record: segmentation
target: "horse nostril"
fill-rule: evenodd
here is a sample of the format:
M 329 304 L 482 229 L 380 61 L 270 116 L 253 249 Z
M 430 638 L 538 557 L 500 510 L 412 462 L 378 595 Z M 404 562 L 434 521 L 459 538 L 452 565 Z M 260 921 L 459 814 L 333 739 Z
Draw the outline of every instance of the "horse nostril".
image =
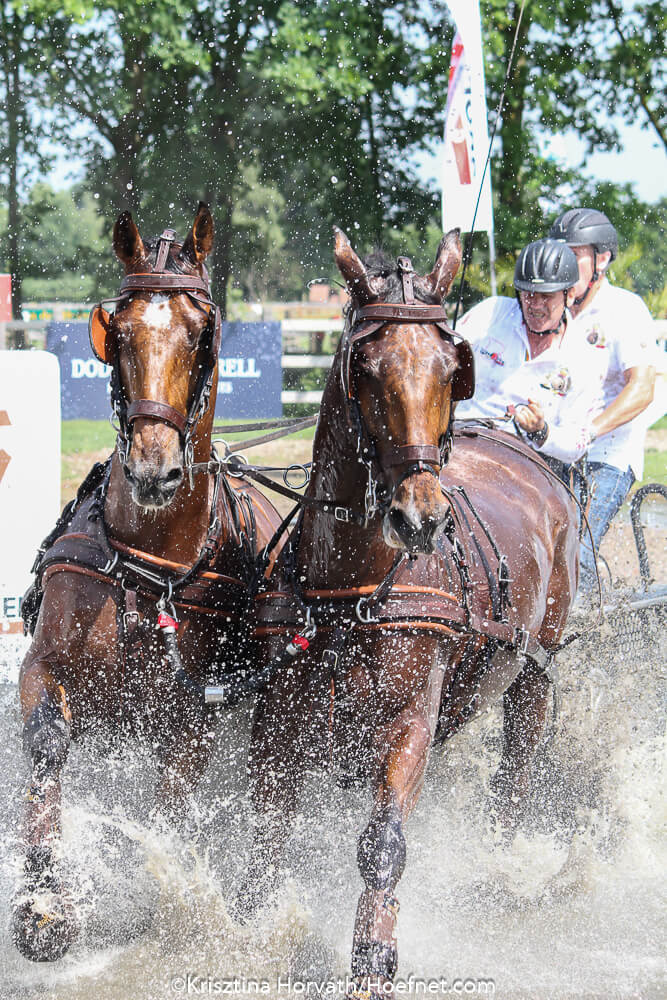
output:
M 179 466 L 175 466 L 168 472 L 164 478 L 165 484 L 172 485 L 180 483 L 183 478 L 183 471 Z
M 128 481 L 132 482 L 133 478 L 132 474 L 129 467 L 127 463 L 123 463 L 122 468 L 124 474 L 128 480 Z
M 395 507 L 390 510 L 389 515 L 392 526 L 399 536 L 398 537 L 412 539 L 416 535 L 419 529 L 407 516 L 405 512 L 400 508 Z

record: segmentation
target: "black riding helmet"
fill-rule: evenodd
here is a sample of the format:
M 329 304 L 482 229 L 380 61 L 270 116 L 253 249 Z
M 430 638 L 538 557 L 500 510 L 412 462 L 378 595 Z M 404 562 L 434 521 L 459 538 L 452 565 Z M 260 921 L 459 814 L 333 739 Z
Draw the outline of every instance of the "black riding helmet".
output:
M 582 305 L 600 276 L 597 257 L 599 253 L 610 252 L 612 262 L 618 254 L 618 237 L 615 229 L 605 214 L 597 210 L 584 208 L 576 208 L 567 211 L 557 218 L 552 226 L 549 234 L 550 238 L 561 240 L 571 246 L 593 246 L 593 274 L 584 293 L 573 301 L 576 306 Z
M 567 211 L 558 217 L 553 224 L 549 232 L 549 238 L 562 241 L 571 246 L 580 246 L 591 245 L 597 253 L 610 251 L 612 261 L 616 258 L 618 251 L 618 236 L 614 227 L 604 213 L 593 209 L 581 208 L 575 208 Z
M 570 247 L 562 242 L 546 238 L 528 244 L 521 252 L 515 266 L 514 285 L 526 328 L 532 333 L 539 335 L 548 335 L 558 331 L 565 319 L 565 310 L 567 302 L 567 290 L 576 284 L 579 276 L 577 260 Z M 563 292 L 563 311 L 557 327 L 541 331 L 534 331 L 529 326 L 524 316 L 519 291 L 539 293 Z
M 516 264 L 514 276 L 514 286 L 517 291 L 523 291 L 547 293 L 570 289 L 577 281 L 579 276 L 576 258 L 569 246 L 548 237 L 529 244 L 522 250 Z

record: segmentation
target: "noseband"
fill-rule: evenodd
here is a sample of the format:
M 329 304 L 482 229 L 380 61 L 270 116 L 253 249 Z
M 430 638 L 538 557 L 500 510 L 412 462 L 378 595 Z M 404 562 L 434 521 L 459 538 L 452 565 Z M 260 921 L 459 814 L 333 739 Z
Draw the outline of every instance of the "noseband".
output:
M 155 265 L 153 272 L 129 274 L 123 279 L 118 297 L 104 300 L 91 310 L 89 321 L 89 334 L 92 350 L 98 359 L 112 366 L 111 381 L 111 404 L 117 432 L 117 446 L 121 463 L 125 464 L 128 456 L 133 422 L 139 418 L 149 418 L 169 424 L 177 430 L 183 442 L 185 467 L 191 471 L 194 460 L 194 449 L 192 438 L 197 423 L 208 408 L 221 337 L 221 317 L 219 308 L 211 299 L 208 278 L 204 269 L 205 277 L 167 272 L 165 268 L 172 246 L 181 247 L 173 230 L 165 229 L 159 239 Z M 198 308 L 209 307 L 207 324 L 201 335 L 200 344 L 208 337 L 209 344 L 188 411 L 185 415 L 169 404 L 152 400 L 141 399 L 128 403 L 122 388 L 118 350 L 112 339 L 111 317 L 103 307 L 106 303 L 128 300 L 134 293 L 145 291 L 185 293 Z
M 348 418 L 357 435 L 357 456 L 367 469 L 368 479 L 365 500 L 365 512 L 367 521 L 376 513 L 387 511 L 399 486 L 411 475 L 427 471 L 438 479 L 441 470 L 448 461 L 452 445 L 453 402 L 471 398 L 474 392 L 474 356 L 469 343 L 449 326 L 445 309 L 441 306 L 415 302 L 413 284 L 414 271 L 409 257 L 398 257 L 398 270 L 402 281 L 403 303 L 390 303 L 378 302 L 355 309 L 351 314 L 351 321 L 343 335 L 341 362 L 341 375 L 343 395 L 347 405 Z M 354 347 L 374 334 L 383 326 L 398 323 L 429 324 L 437 327 L 443 339 L 455 344 L 459 367 L 452 378 L 449 420 L 446 432 L 441 436 L 438 446 L 425 444 L 392 445 L 384 447 L 379 454 L 365 425 L 357 396 L 352 390 L 350 374 L 351 360 Z M 378 502 L 378 485 L 373 473 L 374 461 L 386 481 L 386 469 L 405 464 L 407 468 L 391 488 L 383 488 L 384 500 Z

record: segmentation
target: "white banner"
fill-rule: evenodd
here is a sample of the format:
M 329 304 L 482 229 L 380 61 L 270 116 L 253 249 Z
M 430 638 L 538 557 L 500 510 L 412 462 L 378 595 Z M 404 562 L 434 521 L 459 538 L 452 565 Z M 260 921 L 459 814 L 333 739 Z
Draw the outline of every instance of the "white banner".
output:
M 485 90 L 479 0 L 446 0 L 457 26 L 457 30 L 452 47 L 446 111 L 442 181 L 443 185 L 443 231 L 459 226 L 463 232 L 470 232 L 489 145 Z M 487 170 L 474 229 L 493 232 L 493 215 L 490 173 Z
M 53 527 L 60 512 L 60 473 L 61 451 L 60 381 L 58 360 L 53 354 L 41 351 L 0 351 L 0 639 L 22 633 L 21 599 L 32 578 L 30 570 L 40 543 Z

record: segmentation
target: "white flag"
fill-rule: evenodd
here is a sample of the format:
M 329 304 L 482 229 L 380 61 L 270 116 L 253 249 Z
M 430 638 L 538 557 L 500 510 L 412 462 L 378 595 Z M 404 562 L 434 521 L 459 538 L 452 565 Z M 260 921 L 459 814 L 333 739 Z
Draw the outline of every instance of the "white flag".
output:
M 479 4 L 479 0 L 446 0 L 457 26 L 452 49 L 447 99 L 444 140 L 443 187 L 443 230 L 459 227 L 467 233 L 471 230 L 474 213 L 489 145 Z M 487 169 L 474 229 L 493 232 L 493 215 L 490 173 Z

